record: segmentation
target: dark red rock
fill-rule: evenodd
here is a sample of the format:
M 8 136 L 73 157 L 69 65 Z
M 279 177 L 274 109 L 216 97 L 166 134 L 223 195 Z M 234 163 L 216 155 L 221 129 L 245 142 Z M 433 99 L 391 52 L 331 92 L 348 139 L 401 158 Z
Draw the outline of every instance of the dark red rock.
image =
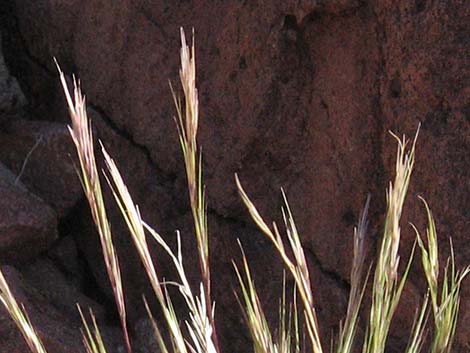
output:
M 137 321 L 135 325 L 136 336 L 134 341 L 135 351 L 137 353 L 148 353 L 159 352 L 159 346 L 157 341 L 154 335 L 154 329 L 151 321 L 147 318 L 144 318 Z
M 58 310 L 65 314 L 76 321 L 80 323 L 80 317 L 77 308 L 78 303 L 86 313 L 88 309 L 92 309 L 98 320 L 102 321 L 106 314 L 104 308 L 86 296 L 81 291 L 81 287 L 69 279 L 62 273 L 58 269 L 49 259 L 39 259 L 20 270 L 24 280 L 31 288 L 40 293 L 42 298 L 47 301 Z
M 15 116 L 22 114 L 22 110 L 26 104 L 26 99 L 17 81 L 10 73 L 5 63 L 2 47 L 2 34 L 0 31 L 0 124 L 8 120 Z
M 6 168 L 0 164 L 0 255 L 1 263 L 12 262 L 17 262 L 30 260 L 40 253 L 45 251 L 57 237 L 57 220 L 55 212 L 39 198 L 28 192 L 24 186 L 22 186 Z
M 79 251 L 75 239 L 69 234 L 60 238 L 48 252 L 48 256 L 67 276 L 71 280 L 77 285 L 83 283 L 85 275 L 84 265 L 83 264 L 84 260 L 79 255 Z
M 18 120 L 8 124 L 0 134 L 0 160 L 19 176 L 19 180 L 32 192 L 41 198 L 55 210 L 59 217 L 64 217 L 78 202 L 84 196 L 77 173 L 78 162 L 74 148 L 68 129 L 65 124 L 43 121 Z

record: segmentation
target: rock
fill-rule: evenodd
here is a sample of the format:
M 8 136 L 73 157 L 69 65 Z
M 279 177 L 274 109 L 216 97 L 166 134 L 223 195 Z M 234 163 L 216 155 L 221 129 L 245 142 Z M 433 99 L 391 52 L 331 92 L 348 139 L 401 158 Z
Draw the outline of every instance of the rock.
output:
M 8 68 L 7 68 L 3 57 L 2 46 L 2 34 L 0 31 L 0 124 L 8 120 L 14 115 L 20 113 L 22 109 L 26 104 L 26 99 L 16 79 L 10 75 Z
M 82 190 L 77 173 L 78 162 L 72 141 L 66 125 L 58 123 L 43 121 L 18 120 L 11 123 L 0 133 L 0 160 L 19 176 L 18 177 L 29 190 L 41 198 L 55 210 L 60 218 L 64 217 L 77 203 L 83 196 Z
M 21 270 L 23 278 L 31 288 L 40 293 L 43 299 L 47 301 L 58 310 L 62 312 L 79 323 L 80 317 L 77 308 L 77 303 L 86 313 L 88 309 L 92 309 L 98 320 L 101 321 L 105 318 L 105 311 L 103 307 L 81 293 L 82 288 L 68 279 L 58 270 L 50 260 L 46 259 L 38 259 L 33 263 L 26 266 Z
M 134 344 L 136 348 L 135 353 L 156 353 L 161 352 L 157 341 L 155 338 L 153 326 L 149 318 L 144 318 L 137 321 L 135 325 L 135 329 L 136 335 L 134 340 Z
M 84 282 L 84 268 L 83 259 L 79 257 L 78 249 L 75 241 L 71 235 L 66 235 L 61 237 L 48 252 L 48 257 L 65 273 L 69 280 L 72 280 L 77 286 Z
M 9 169 L 2 163 L 0 161 L 0 174 L 5 182 L 9 184 L 14 185 L 19 189 L 22 191 L 27 192 L 27 189 L 21 181 L 17 180 L 17 176 Z
M 402 224 L 404 259 L 415 238 L 407 222 L 412 221 L 423 230 L 424 211 L 415 194 L 426 196 L 436 216 L 444 261 L 449 253 L 446 237 L 453 236 L 458 264 L 470 263 L 467 228 L 468 188 L 468 82 L 467 13 L 464 2 L 389 1 L 371 2 L 349 0 L 327 1 L 284 1 L 208 4 L 204 2 L 150 5 L 146 2 L 70 1 L 60 8 L 45 0 L 35 1 L 13 0 L 18 27 L 9 28 L 13 38 L 23 38 L 10 44 L 19 52 L 26 52 L 24 85 L 30 88 L 31 101 L 41 101 L 40 107 L 65 106 L 61 91 L 50 89 L 58 79 L 51 58 L 55 54 L 67 72 L 78 72 L 90 105 L 99 113 L 93 120 L 97 131 L 116 159 L 143 214 L 168 240 L 176 227 L 186 231 L 184 239 L 191 247 L 191 229 L 183 164 L 172 117 L 175 113 L 167 83 L 168 78 L 177 86 L 178 72 L 179 27 L 195 28 L 201 117 L 199 140 L 203 148 L 209 210 L 213 216 L 212 256 L 214 283 L 222 283 L 220 291 L 215 290 L 219 313 L 227 345 L 248 349 L 244 333 L 231 333 L 229 328 L 240 327 L 236 302 L 223 290 L 233 275 L 229 260 L 238 255 L 232 234 L 246 233 L 259 238 L 240 201 L 233 182 L 233 173 L 239 172 L 241 180 L 266 219 L 279 219 L 279 187 L 285 188 L 306 249 L 341 298 L 346 290 L 352 253 L 352 230 L 368 192 L 373 195 L 370 214 L 371 224 L 367 242 L 372 254 L 379 244 L 385 207 L 384 190 L 392 176 L 396 145 L 387 130 L 414 135 L 419 120 L 423 122 L 417 153 L 417 163 Z M 139 302 L 144 286 L 137 256 L 115 209 L 110 212 L 125 278 L 130 285 L 129 302 Z M 77 225 L 77 243 L 89 261 L 98 283 L 107 283 L 98 242 L 88 219 Z M 266 269 L 274 284 L 279 278 L 272 267 L 280 265 L 274 255 L 255 271 L 262 278 Z M 424 289 L 418 257 L 410 278 L 417 295 Z M 456 351 L 470 343 L 465 330 L 457 330 Z M 279 298 L 278 286 L 265 283 L 269 304 Z M 262 252 L 266 249 L 253 241 L 246 244 L 247 253 Z M 388 348 L 397 352 L 408 337 L 398 337 Z M 462 308 L 468 308 L 470 297 L 468 286 L 463 287 Z M 329 326 L 340 313 L 332 310 L 323 316 Z M 64 110 L 47 116 L 58 121 L 67 121 Z M 85 207 L 80 209 L 80 220 L 90 216 Z M 163 272 L 171 274 L 171 266 L 162 261 Z M 192 278 L 197 278 L 196 266 L 189 266 Z
M 30 260 L 42 252 L 46 250 L 57 237 L 57 220 L 55 212 L 39 198 L 29 192 L 15 180 L 13 182 L 11 173 L 1 171 L 5 169 L 1 166 L 0 171 L 0 253 L 1 263 L 23 261 Z

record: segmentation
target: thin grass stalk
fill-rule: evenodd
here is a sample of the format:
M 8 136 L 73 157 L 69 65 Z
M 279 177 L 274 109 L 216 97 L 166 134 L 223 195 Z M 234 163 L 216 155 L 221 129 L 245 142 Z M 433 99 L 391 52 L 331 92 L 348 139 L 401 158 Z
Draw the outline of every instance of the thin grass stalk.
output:
M 83 324 L 84 330 L 82 330 L 82 340 L 85 347 L 87 353 L 107 353 L 99 328 L 97 324 L 95 316 L 92 310 L 90 308 L 89 314 L 91 318 L 93 327 L 91 329 L 80 307 L 77 303 L 77 307 Z
M 217 347 L 214 323 L 214 311 L 210 296 L 210 274 L 208 252 L 207 224 L 200 164 L 196 164 L 197 147 L 196 140 L 198 113 L 197 92 L 195 85 L 194 44 L 192 50 L 192 55 L 189 55 L 189 50 L 184 37 L 184 33 L 181 29 L 182 42 L 181 59 L 182 67 L 180 73 L 181 80 L 186 99 L 186 116 L 184 125 L 181 110 L 181 106 L 177 104 L 180 138 L 186 166 L 191 207 L 195 224 L 196 234 L 203 284 L 200 291 L 200 297 L 194 296 L 189 285 L 182 262 L 182 258 L 179 233 L 178 237 L 178 250 L 177 255 L 172 251 L 160 235 L 142 221 L 138 208 L 134 205 L 130 196 L 114 163 L 104 151 L 109 171 L 113 179 L 117 192 L 113 189 L 114 194 L 130 230 L 145 266 L 151 278 L 152 285 L 167 318 L 167 322 L 174 337 L 177 347 L 181 346 L 181 332 L 177 326 L 176 316 L 172 308 L 170 299 L 167 294 L 164 299 L 158 284 L 158 279 L 147 248 L 144 231 L 144 226 L 171 257 L 179 275 L 181 282 L 178 286 L 190 310 L 190 319 L 187 323 L 188 331 L 192 339 L 193 345 L 191 349 L 198 352 L 216 352 Z
M 68 106 L 72 124 L 69 131 L 76 148 L 80 163 L 80 171 L 79 176 L 90 207 L 93 219 L 98 231 L 108 276 L 110 281 L 118 311 L 123 332 L 126 348 L 128 353 L 132 352 L 127 326 L 126 311 L 123 291 L 121 274 L 118 257 L 113 242 L 111 232 L 111 227 L 107 215 L 94 153 L 91 123 L 87 116 L 86 110 L 85 97 L 82 95 L 79 82 L 74 77 L 73 81 L 74 87 L 74 93 L 73 100 L 69 91 L 64 74 L 56 62 Z
M 133 200 L 125 183 L 115 162 L 108 153 L 101 143 L 101 150 L 104 157 L 107 170 L 109 174 L 104 175 L 112 191 L 113 195 L 127 226 L 135 246 L 137 250 L 156 296 L 161 301 L 165 296 L 161 287 L 161 283 L 149 251 L 142 219 L 138 206 L 134 204 Z
M 130 194 L 115 163 L 102 146 L 102 150 L 110 177 L 106 177 L 129 230 L 150 280 L 151 284 L 163 310 L 164 315 L 171 334 L 172 343 L 177 352 L 186 352 L 186 344 L 179 325 L 179 321 L 173 308 L 170 298 L 167 293 L 162 291 L 160 281 L 153 263 L 147 243 L 145 229 L 150 233 L 171 258 L 179 276 L 181 283 L 176 283 L 185 300 L 189 310 L 190 319 L 187 323 L 188 331 L 192 340 L 191 351 L 203 353 L 216 353 L 215 346 L 212 341 L 212 329 L 209 318 L 213 314 L 208 312 L 205 303 L 205 295 L 203 286 L 201 286 L 201 293 L 199 298 L 194 295 L 190 287 L 183 264 L 183 258 L 181 250 L 181 241 L 178 233 L 178 249 L 176 255 L 160 235 L 143 221 L 138 206 L 134 204 Z M 157 334 L 157 339 L 161 339 L 161 335 Z
M 428 284 L 431 299 L 431 303 L 434 320 L 434 333 L 431 346 L 431 353 L 450 353 L 454 339 L 458 315 L 460 299 L 460 287 L 463 280 L 470 272 L 470 265 L 462 270 L 456 272 L 453 248 L 451 241 L 451 255 L 446 264 L 442 281 L 442 287 L 439 294 L 439 286 L 438 282 L 439 274 L 439 266 L 437 232 L 433 215 L 428 205 L 425 200 L 421 198 L 426 210 L 428 220 L 427 235 L 427 246 L 423 242 L 417 229 L 414 227 L 417 237 L 418 244 L 421 250 L 423 267 Z
M 203 284 L 201 283 L 199 296 L 194 295 L 188 281 L 183 264 L 183 257 L 181 247 L 181 238 L 179 232 L 177 232 L 177 250 L 175 254 L 161 236 L 145 223 L 143 224 L 147 230 L 167 253 L 170 257 L 176 269 L 181 282 L 175 283 L 183 296 L 189 311 L 190 320 L 186 322 L 187 327 L 193 343 L 191 352 L 204 353 L 217 353 L 217 348 L 213 339 L 213 327 L 210 319 L 213 315 L 206 306 L 206 295 Z M 167 294 L 167 301 L 170 299 Z
M 400 219 L 414 163 L 415 146 L 418 133 L 417 132 L 410 150 L 406 148 L 408 142 L 405 137 L 401 139 L 392 134 L 398 142 L 396 165 L 396 173 L 394 183 L 390 183 L 387 193 L 387 210 L 384 233 L 376 266 L 372 291 L 372 301 L 368 326 L 363 351 L 365 353 L 383 353 L 384 351 L 392 318 L 394 314 L 407 277 L 413 256 L 414 247 L 407 266 L 400 281 L 398 277 L 398 269 L 400 257 L 398 253 L 400 238 Z
M 23 305 L 19 305 L 10 289 L 6 280 L 1 270 L 0 271 L 0 300 L 20 331 L 31 352 L 36 353 L 47 353 L 47 352 L 39 336 L 33 326 Z
M 410 341 L 407 346 L 405 353 L 419 353 L 421 350 L 424 342 L 426 321 L 427 321 L 427 315 L 426 315 L 428 307 L 429 297 L 429 293 L 427 293 L 424 298 L 423 304 L 422 305 L 420 311 L 416 313 L 416 317 L 415 318 L 412 329 L 412 335 Z
M 301 242 L 287 198 L 283 189 L 281 187 L 281 192 L 285 206 L 281 208 L 287 236 L 295 261 L 295 269 L 302 288 L 299 292 L 305 304 L 304 309 L 304 313 L 307 318 L 307 328 L 313 348 L 314 353 L 318 352 L 322 353 L 321 339 L 320 338 L 318 321 L 314 305 L 313 292 L 311 285 L 310 276 L 307 263 Z M 274 222 L 273 226 L 278 242 L 282 244 L 282 239 L 278 229 Z
M 242 308 L 253 342 L 254 353 L 300 353 L 300 342 L 298 328 L 297 306 L 294 306 L 294 313 L 290 309 L 287 315 L 286 290 L 285 275 L 283 279 L 283 294 L 279 304 L 279 325 L 277 335 L 272 334 L 258 295 L 245 254 L 239 241 L 239 245 L 242 253 L 243 274 L 234 261 L 233 264 L 239 283 L 242 293 L 243 305 L 237 294 L 235 294 Z M 294 300 L 296 299 L 294 291 Z
M 200 267 L 203 283 L 206 303 L 205 304 L 210 315 L 209 319 L 213 330 L 212 338 L 217 348 L 218 353 L 220 351 L 213 314 L 213 306 L 211 294 L 211 279 L 209 259 L 209 243 L 207 221 L 207 215 L 205 201 L 205 194 L 202 175 L 202 156 L 198 148 L 197 141 L 197 136 L 199 113 L 198 91 L 196 87 L 196 71 L 194 37 L 194 29 L 191 50 L 187 44 L 183 28 L 180 29 L 181 38 L 181 50 L 180 54 L 181 66 L 179 73 L 184 95 L 184 111 L 175 93 L 171 87 L 175 104 L 177 111 L 177 123 L 181 147 L 183 152 L 191 207 L 194 224 L 197 243 Z
M 169 352 L 157 323 L 151 311 L 147 301 L 144 296 L 144 298 L 143 299 L 148 316 L 152 325 L 152 328 L 154 332 L 154 336 L 156 339 L 159 346 L 160 350 L 161 353 L 169 353 Z
M 281 353 L 300 353 L 301 350 L 300 345 L 300 338 L 298 322 L 298 315 L 296 301 L 296 287 L 294 287 L 292 305 L 288 308 L 286 298 L 286 275 L 284 271 L 283 280 L 283 289 L 282 298 L 279 305 L 279 325 L 277 343 L 278 351 Z M 288 313 L 286 313 L 287 309 L 288 309 Z
M 282 210 L 285 225 L 289 244 L 294 255 L 293 261 L 288 256 L 281 236 L 275 222 L 273 222 L 273 232 L 270 228 L 264 221 L 243 188 L 237 175 L 235 175 L 236 184 L 240 195 L 252 218 L 260 229 L 268 238 L 272 243 L 286 266 L 293 276 L 303 305 L 303 312 L 306 319 L 307 332 L 313 348 L 313 353 L 323 353 L 322 349 L 317 318 L 313 300 L 313 294 L 310 282 L 308 268 L 298 232 L 283 189 L 282 192 L 285 207 Z
M 102 144 L 101 146 L 102 152 L 109 175 L 105 174 L 106 179 L 112 191 L 113 195 L 127 226 L 142 263 L 144 267 L 155 295 L 162 309 L 170 334 L 172 344 L 177 350 L 175 352 L 186 353 L 186 345 L 185 340 L 179 325 L 179 321 L 174 312 L 170 307 L 169 299 L 162 289 L 162 285 L 149 250 L 145 232 L 144 225 L 138 206 L 134 203 L 127 187 L 124 182 L 117 166 Z M 164 342 L 159 334 L 157 338 L 160 345 L 165 346 L 163 351 L 167 349 Z
M 260 302 L 246 257 L 240 243 L 239 244 L 242 252 L 243 270 L 243 276 L 234 261 L 233 264 L 238 280 L 242 292 L 243 304 L 239 301 L 244 310 L 244 314 L 253 342 L 254 353 L 275 353 L 277 349 L 273 340 L 273 337 L 264 312 Z
M 350 353 L 352 350 L 357 329 L 357 321 L 362 300 L 368 277 L 368 272 L 365 277 L 363 271 L 365 257 L 364 242 L 367 230 L 368 223 L 367 218 L 370 201 L 370 196 L 368 196 L 359 221 L 358 225 L 354 230 L 354 237 L 353 260 L 350 277 L 351 281 L 351 285 L 345 322 L 340 325 L 340 329 L 338 342 L 336 350 L 337 353 Z

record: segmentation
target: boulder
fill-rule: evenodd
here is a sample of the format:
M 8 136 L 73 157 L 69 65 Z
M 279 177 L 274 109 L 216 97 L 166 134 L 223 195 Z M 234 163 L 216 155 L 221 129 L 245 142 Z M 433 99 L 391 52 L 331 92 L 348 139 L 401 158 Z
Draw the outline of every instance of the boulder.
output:
M 42 200 L 36 196 L 28 192 L 24 186 L 13 176 L 13 174 L 0 163 L 0 263 L 13 262 L 18 262 L 30 260 L 42 252 L 48 249 L 53 241 L 57 238 L 57 217 L 54 211 Z
M 17 81 L 10 73 L 5 63 L 2 47 L 2 33 L 0 30 L 0 124 L 4 123 L 5 121 L 10 120 L 12 116 L 21 114 L 22 110 L 26 104 L 26 99 Z
M 75 240 L 71 234 L 67 234 L 62 236 L 47 253 L 49 258 L 53 261 L 56 266 L 60 268 L 70 281 L 72 281 L 75 285 L 79 286 L 85 281 L 85 268 L 86 262 L 84 258 L 79 255 L 79 250 Z
M 106 313 L 104 308 L 90 298 L 83 294 L 83 284 L 80 286 L 59 270 L 52 261 L 46 258 L 40 258 L 21 269 L 21 273 L 24 280 L 30 288 L 34 288 L 36 292 L 41 294 L 41 298 L 68 317 L 80 323 L 80 317 L 76 306 L 79 305 L 86 312 L 91 309 L 99 321 L 103 321 L 106 317 Z
M 6 126 L 0 133 L 0 159 L 4 164 L 18 175 L 18 179 L 33 193 L 50 205 L 57 213 L 60 218 L 64 218 L 83 196 L 83 192 L 77 173 L 78 161 L 73 143 L 66 125 L 61 123 L 45 121 L 23 120 L 14 121 Z

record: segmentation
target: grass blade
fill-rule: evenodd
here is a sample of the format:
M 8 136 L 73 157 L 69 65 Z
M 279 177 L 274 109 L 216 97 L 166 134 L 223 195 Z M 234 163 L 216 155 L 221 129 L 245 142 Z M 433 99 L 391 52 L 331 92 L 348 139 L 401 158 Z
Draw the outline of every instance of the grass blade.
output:
M 36 353 L 47 353 L 39 336 L 33 326 L 23 305 L 19 305 L 14 297 L 1 270 L 0 272 L 0 301 L 3 305 L 17 326 L 26 342 L 31 352 Z

